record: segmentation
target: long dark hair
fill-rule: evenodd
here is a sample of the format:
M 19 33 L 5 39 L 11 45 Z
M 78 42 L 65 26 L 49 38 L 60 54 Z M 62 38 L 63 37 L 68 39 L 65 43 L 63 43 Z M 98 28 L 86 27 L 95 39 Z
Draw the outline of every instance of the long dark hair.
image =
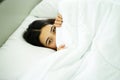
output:
M 54 24 L 55 19 L 49 19 L 45 20 L 37 20 L 32 22 L 27 29 L 23 34 L 23 38 L 26 39 L 24 40 L 31 44 L 35 46 L 45 47 L 44 46 L 40 41 L 39 38 L 40 32 L 41 34 L 40 30 L 45 26 L 49 24 Z

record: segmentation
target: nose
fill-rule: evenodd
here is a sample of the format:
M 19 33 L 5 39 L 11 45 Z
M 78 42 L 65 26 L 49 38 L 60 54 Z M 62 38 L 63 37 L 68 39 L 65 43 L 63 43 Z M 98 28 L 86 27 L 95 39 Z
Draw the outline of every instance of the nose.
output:
M 56 40 L 56 32 L 52 32 L 54 33 L 51 33 L 52 38 L 55 40 Z
M 51 35 L 53 36 L 53 43 L 54 41 L 56 45 L 56 34 Z

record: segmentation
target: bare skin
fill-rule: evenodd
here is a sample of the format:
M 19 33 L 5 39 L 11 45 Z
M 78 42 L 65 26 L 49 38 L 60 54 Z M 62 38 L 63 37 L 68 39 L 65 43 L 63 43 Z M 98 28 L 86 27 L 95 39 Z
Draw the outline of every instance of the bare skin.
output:
M 65 45 L 64 44 L 59 46 L 60 47 L 56 47 L 56 27 L 61 27 L 61 25 L 63 21 L 62 22 L 62 17 L 59 13 L 58 16 L 57 16 L 53 25 L 47 25 L 41 29 L 41 35 L 39 37 L 40 42 L 46 47 L 57 50 L 60 50 L 65 48 Z
M 40 42 L 46 47 L 54 49 L 58 48 L 56 46 L 56 30 L 54 26 L 52 25 L 47 25 L 41 29 L 41 35 L 39 37 Z
M 58 15 L 56 18 L 55 23 L 54 21 L 54 26 L 59 27 L 61 27 L 63 21 L 62 16 L 63 15 L 59 14 Z M 61 50 L 65 48 L 65 44 L 61 45 L 58 47 L 57 46 L 57 50 Z
M 60 14 L 59 13 L 55 20 L 54 25 L 54 26 L 59 27 L 61 27 L 62 21 L 63 23 L 62 15 Z

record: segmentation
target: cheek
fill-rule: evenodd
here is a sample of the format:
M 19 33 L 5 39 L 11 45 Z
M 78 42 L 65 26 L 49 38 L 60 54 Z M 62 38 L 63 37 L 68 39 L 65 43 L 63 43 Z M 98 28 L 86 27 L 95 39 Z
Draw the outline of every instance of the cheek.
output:
M 56 45 L 56 35 L 54 35 L 54 42 Z
M 56 48 L 56 42 L 55 41 L 53 42 L 49 45 L 49 47 L 54 48 Z

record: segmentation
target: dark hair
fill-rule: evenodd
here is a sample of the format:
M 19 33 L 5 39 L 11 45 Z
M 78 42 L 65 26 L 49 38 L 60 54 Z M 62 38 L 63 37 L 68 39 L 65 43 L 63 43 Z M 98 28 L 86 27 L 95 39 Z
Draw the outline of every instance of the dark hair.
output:
M 49 24 L 54 24 L 55 19 L 49 19 L 45 20 L 37 20 L 32 22 L 27 29 L 23 34 L 23 38 L 26 39 L 24 40 L 31 44 L 35 46 L 45 47 L 44 46 L 40 41 L 39 38 L 40 32 L 41 34 L 40 30 L 45 26 Z

